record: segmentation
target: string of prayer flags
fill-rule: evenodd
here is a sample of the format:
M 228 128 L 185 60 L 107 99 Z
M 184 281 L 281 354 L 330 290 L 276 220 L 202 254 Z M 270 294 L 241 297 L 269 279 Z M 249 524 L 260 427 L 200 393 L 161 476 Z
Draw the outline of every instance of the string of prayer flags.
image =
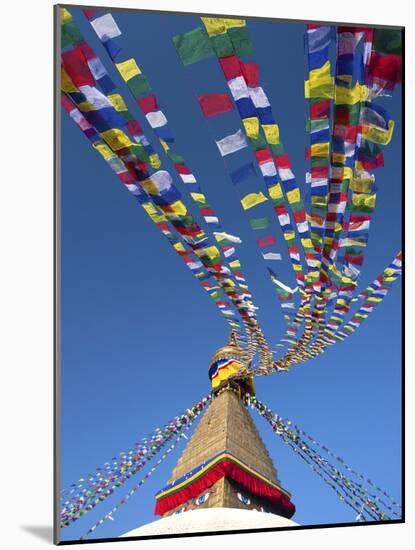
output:
M 200 247 L 199 243 L 206 239 L 204 233 L 187 213 L 187 209 L 180 199 L 170 203 L 161 193 L 156 193 L 150 188 L 149 197 L 156 201 L 166 220 L 170 221 L 180 235 L 191 247 L 207 269 L 218 282 L 222 289 L 230 298 L 249 328 L 257 333 L 259 329 L 254 314 L 247 315 L 245 306 L 238 297 L 238 293 L 234 288 L 235 284 L 230 285 L 226 282 L 231 279 L 220 280 L 220 272 L 227 272 L 217 261 L 220 256 L 219 251 L 214 247 Z M 117 128 L 112 128 L 102 135 L 115 147 L 114 152 L 126 160 L 136 157 L 131 157 L 130 142 L 122 131 Z M 138 199 L 137 189 L 142 186 L 142 182 L 148 179 L 149 175 L 146 166 L 141 164 L 140 169 L 134 176 L 131 170 L 121 171 L 120 179 L 123 183 L 132 186 Z M 145 205 L 150 216 L 156 216 L 149 209 L 150 205 Z M 204 253 L 211 250 L 215 251 L 213 255 Z M 80 102 L 82 98 L 76 97 L 74 99 Z M 134 185 L 137 177 L 139 185 Z M 170 191 L 174 193 L 173 185 Z M 128 154 L 123 153 L 128 149 Z M 121 144 L 125 147 L 121 150 Z M 217 297 L 212 295 L 213 299 Z
M 333 489 L 340 499 L 353 509 L 357 513 L 360 520 L 368 520 L 382 521 L 390 518 L 387 513 L 401 518 L 401 507 L 397 502 L 365 476 L 358 474 L 352 469 L 346 465 L 344 460 L 330 452 L 324 445 L 319 444 L 312 438 L 290 421 L 282 418 L 254 396 L 248 395 L 244 398 L 245 406 L 255 409 L 270 425 L 275 434 L 279 436 L 323 481 Z M 327 455 L 334 457 L 339 465 L 335 466 L 319 452 L 319 448 Z M 385 496 L 390 500 L 390 504 L 384 502 L 381 496 Z M 364 480 L 368 485 L 362 485 Z M 378 494 L 373 494 L 375 490 Z
M 175 436 L 182 437 L 182 432 L 190 427 L 195 418 L 201 414 L 213 397 L 209 394 L 184 412 L 139 441 L 127 451 L 120 452 L 118 457 L 114 457 L 94 472 L 82 477 L 75 483 L 61 493 L 61 528 L 67 527 L 84 515 L 95 508 L 95 506 L 113 494 L 115 490 L 123 485 L 134 475 L 139 471 Z
M 168 456 L 181 441 L 184 437 L 187 440 L 186 433 L 192 425 L 196 417 L 201 414 L 202 409 L 198 409 L 196 414 L 191 414 L 183 430 L 179 433 L 173 442 L 165 452 L 160 457 L 146 474 L 115 506 L 88 530 L 85 534 L 80 537 L 80 540 L 84 540 L 108 519 L 114 520 L 113 515 L 119 510 L 121 506 L 127 502 L 129 498 L 135 494 L 135 493 L 154 472 L 157 468 Z M 203 400 L 206 402 L 210 401 L 211 397 L 209 396 Z
M 311 164 L 310 177 L 311 190 L 310 197 L 311 206 L 310 211 L 310 235 L 316 255 L 316 268 L 320 269 L 321 261 L 322 244 L 325 227 L 325 220 L 327 205 L 328 181 L 330 157 L 330 111 L 334 80 L 331 74 L 331 65 L 329 59 L 329 49 L 334 38 L 333 27 L 311 24 L 307 26 L 305 43 L 309 78 L 308 82 L 309 110 L 309 117 L 307 124 L 310 137 L 310 148 L 308 152 L 308 158 Z M 319 281 L 314 281 L 315 288 L 319 288 Z
M 187 167 L 184 158 L 176 153 L 171 148 L 171 144 L 175 141 L 172 132 L 168 129 L 166 116 L 159 108 L 157 99 L 154 93 L 148 93 L 151 89 L 149 82 L 145 77 L 134 59 L 131 58 L 124 61 L 120 61 L 115 64 L 120 73 L 123 77 L 142 111 L 159 140 L 166 154 L 173 163 L 176 170 L 183 182 L 192 187 L 191 197 L 198 206 L 201 213 L 206 223 L 213 225 L 217 228 L 221 228 L 219 218 L 207 202 L 206 197 L 201 191 L 200 187 L 195 177 Z M 141 83 L 145 83 L 145 89 L 129 86 L 131 80 L 141 78 Z M 228 98 L 227 108 L 231 105 Z M 244 277 L 239 277 L 239 279 L 245 281 Z M 187 265 L 194 265 L 193 261 Z M 225 266 L 220 269 L 225 271 Z M 236 296 L 233 300 L 237 300 Z
M 233 183 L 238 185 L 258 174 L 252 161 L 236 168 L 231 155 L 250 146 L 266 186 L 267 194 L 251 186 L 240 199 L 245 211 L 270 200 L 283 234 L 299 291 L 300 304 L 297 309 L 292 299 L 293 290 L 270 273 L 283 306 L 287 327 L 282 342 L 290 345 L 286 353 L 275 362 L 258 324 L 256 309 L 235 251 L 240 238 L 223 230 L 220 220 L 183 156 L 173 149 L 175 140 L 166 115 L 140 64 L 134 58 L 124 54 L 118 42 L 121 31 L 113 15 L 85 9 L 85 14 L 163 149 L 189 193 L 182 195 L 155 152 L 138 122 L 132 116 L 101 61 L 85 41 L 67 8 L 61 11 L 63 48 L 62 65 L 63 104 L 69 115 L 167 239 L 215 302 L 228 324 L 236 329 L 237 336 L 251 355 L 258 351 L 257 375 L 280 371 L 319 355 L 328 346 L 351 334 L 383 299 L 397 275 L 392 271 L 361 293 L 364 305 L 345 323 L 354 299 L 368 241 L 371 219 L 376 203 L 377 189 L 372 171 L 384 164 L 382 149 L 393 137 L 394 123 L 385 109 L 373 101 L 401 81 L 400 32 L 353 27 L 335 27 L 308 24 L 305 39 L 308 68 L 305 94 L 308 99 L 307 129 L 310 141 L 306 154 L 310 162 L 306 183 L 311 212 L 307 213 L 267 93 L 261 85 L 258 63 L 242 61 L 254 52 L 246 20 L 202 17 L 203 27 L 175 36 L 173 41 L 184 66 L 216 55 L 230 92 L 197 95 L 206 123 L 214 124 L 216 116 L 236 109 L 243 129 L 215 141 Z M 247 216 L 264 261 L 281 261 L 281 253 L 267 251 L 277 240 L 267 231 L 271 220 L 264 214 Z M 212 242 L 190 213 L 185 203 L 190 196 L 210 229 L 215 229 Z M 329 51 L 336 39 L 336 74 L 332 77 Z
M 279 137 L 279 130 L 272 115 L 271 107 L 263 88 L 259 86 L 249 88 L 243 74 L 244 63 L 239 59 L 238 54 L 233 47 L 231 55 L 221 56 L 218 59 L 232 96 L 236 104 L 248 138 L 254 148 L 256 159 L 268 187 L 276 183 L 275 178 L 277 174 L 275 161 L 261 143 L 263 139 L 262 134 L 257 133 L 257 122 L 261 124 L 261 128 L 265 136 L 264 145 L 269 140 L 268 144 L 275 156 L 281 154 L 282 150 Z M 302 244 L 307 247 L 307 261 L 313 256 L 312 244 L 308 234 L 308 226 L 304 208 L 302 204 L 299 189 L 294 186 L 294 181 L 289 172 L 281 166 L 280 178 L 285 181 L 292 180 L 288 184 L 291 202 L 296 220 L 300 224 Z M 288 213 L 284 206 L 284 200 L 283 195 L 278 214 L 282 214 L 287 227 L 283 228 L 284 238 L 288 247 L 295 272 L 300 284 L 304 284 L 301 263 L 299 256 L 299 251 L 295 243 L 295 234 L 292 229 Z M 244 73 L 251 76 L 250 83 L 258 84 L 258 73 L 255 67 L 248 67 Z

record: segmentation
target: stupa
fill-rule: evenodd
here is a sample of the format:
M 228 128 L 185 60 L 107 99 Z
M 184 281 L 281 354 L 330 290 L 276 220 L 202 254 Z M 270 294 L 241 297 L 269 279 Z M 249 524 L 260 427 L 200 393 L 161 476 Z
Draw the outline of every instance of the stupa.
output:
M 128 532 L 124 536 L 150 536 L 166 534 L 197 533 L 213 531 L 219 532 L 251 529 L 289 527 L 297 525 L 290 519 L 296 511 L 290 495 L 281 485 L 274 465 L 249 412 L 244 403 L 248 395 L 255 395 L 253 377 L 248 374 L 249 356 L 239 348 L 235 335 L 231 334 L 228 343 L 215 352 L 210 362 L 209 371 L 213 394 L 212 401 L 199 423 L 177 463 L 167 484 L 156 496 L 155 514 L 162 518 Z

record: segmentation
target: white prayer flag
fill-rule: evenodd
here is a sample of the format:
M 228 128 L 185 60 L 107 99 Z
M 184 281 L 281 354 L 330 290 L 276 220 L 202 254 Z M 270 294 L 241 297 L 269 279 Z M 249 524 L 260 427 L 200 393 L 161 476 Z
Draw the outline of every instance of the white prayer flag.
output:
M 231 134 L 216 142 L 222 156 L 225 156 L 232 153 L 242 149 L 246 147 L 247 145 L 246 139 L 244 134 L 242 130 L 238 130 L 235 134 Z
M 97 18 L 90 22 L 99 38 L 104 42 L 109 39 L 117 37 L 121 35 L 121 32 L 111 14 L 109 13 Z

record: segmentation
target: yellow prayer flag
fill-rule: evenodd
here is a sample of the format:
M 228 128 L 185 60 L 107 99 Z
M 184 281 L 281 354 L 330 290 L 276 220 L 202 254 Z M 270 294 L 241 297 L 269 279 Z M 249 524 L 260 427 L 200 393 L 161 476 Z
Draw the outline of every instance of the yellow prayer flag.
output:
M 206 198 L 204 194 L 202 193 L 191 192 L 190 194 L 194 201 L 198 202 L 202 202 L 204 203 L 206 202 Z
M 371 126 L 365 125 L 362 128 L 362 134 L 365 139 L 372 142 L 383 145 L 387 145 L 391 140 L 393 134 L 394 126 L 395 122 L 393 120 L 389 120 L 388 127 L 387 131 L 385 130 Z
M 352 179 L 351 184 L 351 189 L 356 192 L 363 193 L 371 193 L 374 183 L 374 179 L 371 174 L 366 174 L 368 175 L 362 174 L 364 175 L 357 175 Z
M 247 195 L 242 199 L 241 198 L 241 203 L 244 210 L 247 210 L 253 207 L 266 201 L 267 201 L 267 199 L 262 192 L 258 192 L 260 193 L 251 193 Z
M 233 269 L 237 269 L 241 267 L 240 261 L 239 260 L 235 260 L 231 262 L 229 262 L 229 266 Z
M 283 234 L 284 239 L 287 241 L 295 238 L 295 233 L 292 231 L 284 231 Z
M 73 83 L 71 79 L 63 67 L 61 69 L 61 87 L 62 91 L 70 93 L 73 92 L 79 92 L 79 90 Z
M 182 243 L 180 242 L 178 242 L 173 245 L 176 250 L 176 251 L 181 252 L 185 252 L 186 250 Z
M 345 163 L 346 155 L 342 153 L 340 153 L 332 152 L 332 163 L 335 164 L 343 164 Z
M 292 204 L 298 203 L 300 200 L 300 192 L 298 187 L 286 193 L 287 197 L 289 203 Z
M 300 238 L 301 242 L 304 248 L 309 249 L 313 248 L 312 242 L 310 238 Z
M 259 122 L 258 117 L 248 117 L 250 118 L 246 118 L 242 119 L 246 134 L 249 138 L 256 139 L 258 138 L 259 130 Z
M 352 199 L 352 204 L 356 207 L 363 207 L 374 208 L 376 203 L 376 194 L 354 193 L 353 192 Z
M 165 213 L 168 217 L 185 216 L 187 213 L 187 209 L 183 202 L 179 200 L 178 200 L 173 203 L 169 204 L 170 205 L 160 206 L 160 207 Z
M 275 145 L 280 143 L 279 134 L 279 128 L 277 124 L 264 124 L 263 123 L 262 128 L 264 132 L 267 143 L 271 144 L 275 144 Z
M 141 181 L 141 184 L 148 193 L 155 195 L 159 194 L 157 187 L 155 183 L 151 178 L 147 178 L 147 179 Z
M 160 138 L 159 141 L 164 151 L 167 152 L 170 148 L 167 142 Z
M 224 22 L 226 20 L 219 18 L 200 17 L 202 21 L 205 26 L 207 32 L 210 37 L 226 33 L 226 26 Z
M 78 105 L 78 109 L 83 113 L 89 112 L 95 110 L 95 107 L 88 102 L 86 101 L 84 102 L 80 102 Z
M 146 203 L 142 204 L 142 206 L 147 213 L 147 214 L 151 216 L 157 214 L 157 211 L 155 207 L 152 203 Z
M 135 76 L 141 74 L 141 71 L 137 65 L 135 59 L 131 58 L 125 61 L 115 64 L 122 77 L 124 81 L 128 81 Z
M 341 179 L 345 180 L 347 179 L 351 181 L 353 178 L 353 172 L 352 168 L 348 167 L 344 167 L 343 172 L 343 178 Z
M 152 168 L 157 170 L 158 169 L 161 167 L 161 161 L 157 153 L 154 153 L 149 156 L 149 161 Z
M 231 19 L 217 18 L 201 17 L 202 22 L 205 26 L 207 32 L 210 37 L 226 33 L 227 30 L 233 28 L 238 27 L 242 27 L 246 25 L 246 21 L 242 19 Z
M 320 143 L 312 144 L 310 150 L 311 157 L 315 158 L 316 157 L 328 157 L 329 153 L 329 143 L 327 142 L 325 143 Z
M 65 8 L 61 8 L 60 11 L 60 15 L 61 25 L 63 25 L 70 22 L 73 19 L 72 16 L 69 11 Z
M 310 71 L 309 78 L 305 83 L 305 97 L 310 98 L 333 98 L 333 78 L 330 73 L 330 63 L 328 60 L 323 66 Z
M 328 61 L 321 67 L 319 67 L 315 69 L 312 69 L 309 73 L 309 78 L 311 85 L 317 85 L 321 82 L 326 80 L 331 77 L 330 70 L 330 61 Z
M 219 256 L 219 252 L 218 248 L 214 246 L 209 246 L 211 247 L 206 247 L 199 249 L 195 249 L 195 254 L 200 257 L 204 256 L 208 256 L 208 258 L 212 260 Z
M 107 159 L 113 156 L 114 156 L 114 154 L 110 147 L 104 143 L 94 143 L 93 146 L 99 153 L 105 159 Z
M 116 111 L 121 112 L 127 111 L 128 110 L 126 105 L 121 95 L 119 94 L 110 94 L 112 95 L 108 95 L 108 99 L 110 100 L 114 107 Z
M 268 189 L 269 194 L 271 198 L 276 200 L 284 198 L 283 197 L 283 193 L 282 188 L 280 183 L 277 183 L 277 184 L 270 186 Z
M 367 98 L 368 94 L 368 90 L 366 86 L 356 82 L 355 86 L 352 88 L 336 85 L 335 88 L 335 104 L 338 105 L 340 104 L 343 105 L 345 104 L 350 105 L 356 104 L 358 102 L 363 101 Z
M 114 128 L 100 133 L 103 138 L 112 149 L 116 151 L 130 146 L 134 144 L 124 132 L 118 128 Z

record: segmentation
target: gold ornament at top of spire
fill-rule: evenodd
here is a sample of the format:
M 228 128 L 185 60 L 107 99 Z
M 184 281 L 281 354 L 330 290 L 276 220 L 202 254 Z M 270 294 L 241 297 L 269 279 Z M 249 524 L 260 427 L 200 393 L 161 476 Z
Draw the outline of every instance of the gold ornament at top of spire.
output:
M 253 382 L 253 377 L 248 375 L 248 369 L 250 361 L 250 353 L 240 348 L 235 333 L 231 332 L 226 345 L 218 349 L 212 356 L 209 366 L 209 376 L 211 380 L 213 389 L 217 390 L 232 382 L 232 384 L 236 386 L 245 393 L 248 392 L 252 395 L 255 394 Z

